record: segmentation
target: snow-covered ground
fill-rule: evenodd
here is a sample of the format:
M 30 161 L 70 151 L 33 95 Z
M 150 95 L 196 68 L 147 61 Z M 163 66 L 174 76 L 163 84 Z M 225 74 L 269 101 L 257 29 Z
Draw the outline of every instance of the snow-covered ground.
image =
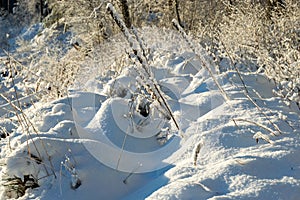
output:
M 151 36 L 160 32 L 146 27 L 141 34 L 149 45 L 152 53 L 151 71 L 165 98 L 174 116 L 173 120 L 153 91 L 147 87 L 149 80 L 142 79 L 140 69 L 134 66 L 127 66 L 117 70 L 111 70 L 101 74 L 80 74 L 68 96 L 49 102 L 35 100 L 34 106 L 26 107 L 16 115 L 7 111 L 15 109 L 1 97 L 0 114 L 1 134 L 10 133 L 7 137 L 0 140 L 1 154 L 1 199 L 17 196 L 22 187 L 31 186 L 20 199 L 200 199 L 300 199 L 300 160 L 299 109 L 292 104 L 288 106 L 278 97 L 273 95 L 274 83 L 262 74 L 242 72 L 241 76 L 249 93 L 245 92 L 239 76 L 235 71 L 214 72 L 215 78 L 226 92 L 228 99 L 222 94 L 212 78 L 202 65 L 198 57 L 187 48 L 183 40 L 174 40 L 177 36 L 170 30 L 170 37 Z M 2 77 L 0 81 L 3 94 L 14 94 L 13 86 L 6 85 L 9 77 Z M 23 94 L 22 85 L 18 85 L 21 101 L 31 105 L 31 98 Z M 21 33 L 29 35 L 33 32 L 28 30 Z M 33 42 L 36 37 L 29 37 Z M 180 126 L 178 130 L 174 121 Z

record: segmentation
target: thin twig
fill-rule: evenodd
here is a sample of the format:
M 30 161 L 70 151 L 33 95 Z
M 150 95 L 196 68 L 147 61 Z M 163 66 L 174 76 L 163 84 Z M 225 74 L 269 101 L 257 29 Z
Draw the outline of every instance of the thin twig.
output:
M 166 109 L 175 125 L 178 130 L 180 130 L 180 128 L 169 106 L 156 82 L 152 74 L 150 69 L 151 69 L 145 56 L 142 55 L 146 53 L 141 53 L 140 50 L 141 48 L 144 52 L 142 43 L 139 42 L 143 41 L 138 36 L 135 36 L 131 34 L 123 21 L 118 15 L 112 4 L 108 3 L 107 5 L 107 9 L 114 20 L 126 38 L 129 43 L 132 50 L 135 56 L 134 57 L 130 56 L 130 57 L 133 61 L 138 60 L 148 77 L 150 81 L 152 81 L 150 86 L 154 86 L 153 87 L 156 93 L 157 99 L 162 106 L 162 107 Z M 161 103 L 159 99 L 163 100 L 162 101 Z M 138 46 L 135 44 L 138 43 Z
M 235 122 L 239 121 L 242 122 L 246 122 L 252 124 L 253 124 L 266 130 L 275 136 L 277 136 L 274 130 L 271 129 L 266 126 L 263 125 L 257 122 L 246 119 L 236 118 L 232 120 L 236 121 Z
M 194 53 L 197 58 L 201 63 L 204 68 L 208 71 L 211 77 L 217 86 L 218 88 L 221 92 L 223 96 L 226 101 L 230 99 L 225 91 L 219 83 L 213 73 L 209 66 L 207 65 L 202 57 L 196 53 L 196 51 L 192 43 L 189 39 L 187 35 L 176 19 L 173 19 L 172 22 L 174 26 L 179 32 L 185 40 Z

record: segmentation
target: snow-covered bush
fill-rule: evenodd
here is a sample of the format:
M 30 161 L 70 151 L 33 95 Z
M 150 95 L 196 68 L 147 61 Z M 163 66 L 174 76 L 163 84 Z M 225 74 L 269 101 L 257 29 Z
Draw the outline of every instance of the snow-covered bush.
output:
M 237 67 L 246 71 L 251 71 L 259 69 L 276 82 L 278 86 L 276 93 L 288 100 L 299 102 L 299 82 L 299 20 L 299 2 L 292 0 L 286 0 L 284 6 L 269 5 L 268 1 L 198 1 L 168 1 L 168 5 L 161 1 L 143 1 L 127 0 L 132 24 L 136 26 L 153 25 L 161 27 L 171 27 L 171 18 L 179 18 L 185 30 L 199 40 L 195 41 L 203 45 L 215 60 L 221 71 L 228 70 L 228 66 Z M 105 63 L 113 63 L 116 58 L 122 60 L 126 56 L 125 47 L 111 49 L 107 44 L 118 42 L 110 37 L 120 32 L 117 27 L 108 15 L 105 7 L 106 2 L 82 0 L 78 1 L 52 1 L 47 3 L 52 11 L 43 21 L 47 28 L 36 37 L 27 39 L 28 34 L 19 40 L 19 46 L 17 56 L 24 66 L 30 66 L 29 72 L 38 76 L 28 75 L 27 83 L 34 83 L 32 87 L 38 90 L 42 88 L 51 93 L 54 98 L 65 94 L 66 87 L 72 83 L 75 76 L 80 75 L 80 68 L 86 68 L 86 64 L 95 65 L 101 62 L 104 58 L 110 60 Z M 38 1 L 20 1 L 14 20 L 24 15 L 23 22 L 27 16 L 36 15 L 30 19 L 38 18 L 39 14 L 33 9 L 34 5 L 38 5 Z M 7 45 L 4 49 L 10 49 L 6 35 L 2 35 L 3 44 Z M 120 14 L 121 6 L 119 1 L 112 1 Z M 110 57 L 110 53 L 118 56 Z M 23 6 L 25 11 L 21 12 Z
M 170 183 L 180 191 L 176 176 L 183 184 L 192 182 L 200 193 L 191 194 L 201 198 L 201 194 L 235 197 L 248 185 L 247 191 L 258 184 L 256 180 L 265 181 L 265 174 L 259 171 L 275 161 L 281 170 L 271 171 L 270 180 L 277 180 L 277 185 L 289 183 L 292 188 L 299 185 L 296 171 L 300 163 L 296 160 L 298 135 L 287 133 L 299 131 L 298 116 L 278 98 L 274 98 L 273 91 L 287 100 L 299 102 L 299 4 L 288 0 L 281 9 L 247 1 L 175 1 L 146 1 L 128 0 L 131 22 L 137 29 L 127 27 L 119 4 L 127 1 L 114 1 L 106 7 L 106 1 L 86 0 L 54 1 L 50 5 L 52 12 L 43 23 L 38 23 L 21 29 L 18 39 L 1 32 L 7 54 L 0 52 L 0 93 L 0 115 L 1 152 L 1 176 L 6 188 L 6 197 L 36 198 L 31 194 L 47 196 L 54 194 L 78 198 L 94 195 L 99 198 L 128 195 L 134 195 L 129 187 L 143 189 L 142 178 L 152 186 L 146 196 L 156 192 L 150 180 L 162 181 L 159 177 L 170 178 Z M 94 146 L 92 139 L 118 147 L 120 154 L 94 148 L 84 148 Z M 145 154 L 128 160 L 126 155 L 136 155 L 129 152 L 134 149 L 139 153 L 161 148 L 174 143 L 169 150 L 155 152 L 149 157 Z M 162 158 L 165 169 L 151 173 L 151 165 Z M 177 26 L 184 38 L 177 32 L 164 27 L 170 27 L 172 17 L 178 20 Z M 245 87 L 256 91 L 248 93 L 241 91 L 241 78 Z M 253 172 L 253 181 L 247 178 L 239 179 L 242 173 L 246 176 Z M 202 44 L 214 59 L 215 65 L 201 46 Z M 6 28 L 10 25 L 6 19 L 0 26 Z M 149 172 L 145 178 L 135 173 Z M 85 138 L 93 131 L 95 138 Z M 255 148 L 255 141 L 263 144 Z M 265 188 L 271 184 L 262 181 Z M 286 195 L 283 186 L 280 195 Z M 145 25 L 155 25 L 155 27 L 139 27 Z M 106 180 L 114 184 L 113 190 Z M 261 195 L 255 188 L 254 195 Z M 113 19 L 107 14 L 108 7 Z M 267 189 L 257 188 L 260 193 Z M 169 161 L 163 158 L 172 155 Z M 118 34 L 120 28 L 124 35 Z M 274 145 L 268 147 L 264 142 Z M 270 81 L 264 74 L 275 81 Z M 296 196 L 300 192 L 292 192 Z M 219 66 L 219 71 L 214 69 Z
M 230 64 L 233 69 L 234 66 L 244 71 L 257 71 L 262 72 L 275 81 L 277 88 L 276 93 L 288 101 L 294 101 L 299 105 L 299 76 L 300 72 L 299 63 L 300 48 L 299 50 L 300 28 L 300 7 L 299 2 L 291 0 L 287 0 L 283 6 L 271 7 L 268 4 L 245 1 L 238 3 L 231 4 L 225 1 L 223 3 L 224 9 L 216 13 L 215 18 L 212 24 L 208 25 L 204 23 L 199 28 L 200 34 L 198 34 L 207 49 L 215 59 L 217 64 L 222 68 Z

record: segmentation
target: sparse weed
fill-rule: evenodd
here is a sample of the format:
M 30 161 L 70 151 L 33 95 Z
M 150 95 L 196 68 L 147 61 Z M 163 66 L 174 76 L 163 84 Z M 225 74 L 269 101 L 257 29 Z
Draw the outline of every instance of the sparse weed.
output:
M 28 144 L 28 154 L 42 164 L 47 175 L 56 177 L 51 158 L 48 154 L 47 149 L 25 110 L 37 100 L 48 101 L 68 95 L 68 89 L 78 77 L 86 75 L 88 70 L 98 69 L 89 73 L 95 76 L 107 73 L 115 74 L 121 73 L 122 69 L 130 65 L 134 65 L 137 76 L 136 80 L 144 93 L 140 89 L 132 101 L 134 106 L 133 111 L 145 117 L 149 114 L 149 105 L 156 101 L 152 108 L 160 111 L 166 119 L 173 121 L 178 130 L 181 130 L 166 99 L 151 71 L 151 60 L 154 56 L 135 27 L 126 27 L 122 17 L 116 13 L 121 13 L 121 6 L 107 6 L 112 17 L 111 19 L 106 10 L 106 2 L 79 0 L 73 0 L 64 2 L 54 1 L 49 5 L 53 12 L 44 21 L 43 31 L 29 41 L 22 37 L 17 41 L 18 49 L 11 53 L 7 35 L 0 34 L 1 50 L 0 81 L 2 89 L 9 90 L 7 94 L 0 94 L 1 100 L 10 106 L 9 114 L 13 115 L 28 138 L 27 144 L 32 143 L 31 150 Z M 272 129 L 264 125 L 242 118 L 233 119 L 235 123 L 240 122 L 252 124 L 276 136 L 282 133 L 278 126 L 274 123 L 249 94 L 248 87 L 243 81 L 241 74 L 254 73 L 263 73 L 275 82 L 276 87 L 273 92 L 280 97 L 289 105 L 296 105 L 300 108 L 300 47 L 300 6 L 298 2 L 293 0 L 286 0 L 284 7 L 277 6 L 245 0 L 240 2 L 230 1 L 169 1 L 167 6 L 164 1 L 146 2 L 132 0 L 128 2 L 131 19 L 131 23 L 139 28 L 145 25 L 153 25 L 160 28 L 171 27 L 171 19 L 176 18 L 181 20 L 175 24 L 204 67 L 208 70 L 224 97 L 228 99 L 226 91 L 219 84 L 205 59 L 199 49 L 194 48 L 191 44 L 201 45 L 212 58 L 219 73 L 230 70 L 236 71 L 239 76 L 244 88 L 245 96 L 258 110 Z M 25 194 L 26 189 L 38 187 L 37 180 L 30 174 L 23 177 L 11 177 L 4 180 L 7 191 L 7 196 L 12 198 L 21 196 Z M 71 177 L 71 189 L 77 189 L 81 184 L 75 161 L 67 155 L 61 165 Z M 162 144 L 166 143 L 170 131 L 167 127 L 157 134 L 157 140 Z M 195 146 L 193 161 L 195 166 L 201 152 L 202 144 Z M 263 132 L 257 132 L 253 137 L 257 140 L 261 139 L 273 143 Z M 4 128 L 0 127 L 1 138 L 7 137 L 10 133 Z M 109 95 L 124 96 L 126 91 L 119 91 L 121 95 L 109 90 Z M 125 42 L 124 38 L 117 36 L 120 32 L 124 34 L 129 46 Z M 26 9 L 32 15 L 32 3 Z M 18 91 L 18 85 L 22 85 L 25 91 Z M 33 157 L 31 153 L 33 149 L 38 155 Z M 37 140 L 33 139 L 32 132 L 37 135 Z M 20 15 L 13 17 L 9 15 L 5 17 L 15 19 Z M 139 121 L 136 125 L 140 125 L 146 121 Z M 48 156 L 42 160 L 41 154 Z M 2 23 L 0 28 L 9 25 Z M 46 160 L 50 166 L 44 165 Z M 130 175 L 124 180 L 125 184 Z M 30 20 L 26 19 L 21 24 Z M 194 39 L 190 40 L 191 35 Z
M 19 177 L 9 177 L 4 179 L 3 181 L 4 181 L 3 185 L 5 188 L 5 196 L 9 198 L 14 198 L 16 199 L 23 196 L 25 194 L 26 190 L 30 188 L 33 189 L 39 187 L 38 180 L 31 175 L 23 175 L 25 176 L 21 178 Z

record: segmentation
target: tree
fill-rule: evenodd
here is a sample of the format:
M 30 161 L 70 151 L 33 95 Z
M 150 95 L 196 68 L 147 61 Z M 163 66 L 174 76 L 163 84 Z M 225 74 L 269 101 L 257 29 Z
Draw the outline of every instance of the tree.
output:
M 10 12 L 8 13 L 12 13 L 13 11 L 14 4 L 16 3 L 16 0 L 0 0 L 0 8 L 4 8 L 6 10 Z
M 125 25 L 126 23 L 127 28 L 130 28 L 131 26 L 131 21 L 129 9 L 127 0 L 120 0 L 122 14 L 123 14 Z

